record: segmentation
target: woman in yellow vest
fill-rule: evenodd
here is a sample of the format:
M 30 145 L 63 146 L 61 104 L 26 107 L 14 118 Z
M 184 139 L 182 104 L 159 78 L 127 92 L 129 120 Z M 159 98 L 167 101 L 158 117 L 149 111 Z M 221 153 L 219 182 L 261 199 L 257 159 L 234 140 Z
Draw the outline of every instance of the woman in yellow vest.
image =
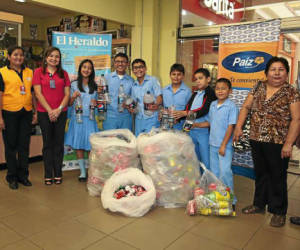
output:
M 37 118 L 36 112 L 33 114 L 32 109 L 33 97 L 31 92 L 32 86 L 32 78 L 33 74 L 32 70 L 24 66 L 24 52 L 21 47 L 15 46 L 8 50 L 7 66 L 0 69 L 0 130 L 2 130 L 2 134 L 5 147 L 5 156 L 8 170 L 7 172 L 6 179 L 8 182 L 11 189 L 18 189 L 18 182 L 21 183 L 25 186 L 30 186 L 32 185 L 28 178 L 28 164 L 29 148 L 31 132 L 31 124 L 36 122 Z

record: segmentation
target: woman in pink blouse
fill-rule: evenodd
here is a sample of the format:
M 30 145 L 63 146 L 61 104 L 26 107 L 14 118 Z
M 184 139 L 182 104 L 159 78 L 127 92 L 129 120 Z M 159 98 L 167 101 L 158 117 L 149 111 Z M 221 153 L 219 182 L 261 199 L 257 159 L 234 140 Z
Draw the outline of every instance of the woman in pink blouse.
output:
M 35 70 L 33 80 L 34 91 L 38 101 L 37 105 L 38 117 L 38 121 L 42 131 L 43 141 L 43 155 L 45 174 L 45 185 L 50 185 L 54 182 L 56 184 L 62 184 L 62 166 L 64 151 L 64 135 L 67 116 L 67 107 L 70 94 L 70 81 L 67 72 L 62 69 L 61 60 L 61 53 L 59 49 L 54 47 L 49 47 L 45 52 L 43 60 L 43 66 Z

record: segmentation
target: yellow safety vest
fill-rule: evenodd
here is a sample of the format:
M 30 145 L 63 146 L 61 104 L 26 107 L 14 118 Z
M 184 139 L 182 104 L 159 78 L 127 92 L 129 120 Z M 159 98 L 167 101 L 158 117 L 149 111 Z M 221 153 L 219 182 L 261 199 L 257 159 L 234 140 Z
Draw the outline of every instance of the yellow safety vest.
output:
M 24 68 L 22 74 L 23 82 L 17 73 L 12 69 L 10 69 L 6 66 L 0 69 L 0 72 L 2 76 L 4 83 L 4 91 L 2 97 L 3 97 L 2 102 L 2 109 L 8 111 L 20 111 L 23 107 L 28 111 L 32 110 L 32 96 L 31 92 L 32 84 L 33 71 L 28 68 Z M 21 88 L 24 84 L 25 90 L 25 94 L 21 94 Z

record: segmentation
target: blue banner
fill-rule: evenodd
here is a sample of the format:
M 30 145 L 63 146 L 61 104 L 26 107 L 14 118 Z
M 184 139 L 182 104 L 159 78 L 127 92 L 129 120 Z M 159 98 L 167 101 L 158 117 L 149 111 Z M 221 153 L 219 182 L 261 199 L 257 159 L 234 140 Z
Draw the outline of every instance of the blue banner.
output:
M 111 58 L 112 34 L 93 34 L 75 33 L 53 32 L 52 37 L 52 46 L 57 47 L 61 50 L 62 56 L 62 63 L 63 69 L 67 71 L 69 74 L 71 81 L 77 78 L 77 74 L 78 68 L 81 61 L 85 59 L 91 59 L 94 64 L 96 77 L 102 74 L 109 73 L 111 68 Z

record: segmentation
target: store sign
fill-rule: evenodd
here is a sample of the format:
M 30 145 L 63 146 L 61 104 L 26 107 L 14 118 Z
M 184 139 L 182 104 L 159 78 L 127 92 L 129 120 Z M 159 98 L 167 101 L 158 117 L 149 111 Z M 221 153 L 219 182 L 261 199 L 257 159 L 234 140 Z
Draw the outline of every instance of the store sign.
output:
M 268 53 L 267 53 L 260 51 L 242 51 L 244 52 L 240 52 L 232 54 L 226 57 L 222 62 L 222 66 L 228 70 L 233 72 L 244 73 L 254 73 L 262 71 L 265 69 L 267 63 L 272 57 L 273 56 Z
M 57 35 L 56 38 L 56 44 L 59 45 L 81 46 L 95 46 L 99 47 L 103 46 L 106 47 L 110 44 L 109 41 L 110 40 L 106 40 L 101 37 L 96 37 L 96 36 L 88 38 L 83 38 L 75 36 Z
M 227 0 L 199 0 L 201 6 L 202 5 L 204 4 L 205 7 L 209 8 L 215 12 L 216 14 L 220 14 L 232 20 L 234 19 L 234 2 Z

